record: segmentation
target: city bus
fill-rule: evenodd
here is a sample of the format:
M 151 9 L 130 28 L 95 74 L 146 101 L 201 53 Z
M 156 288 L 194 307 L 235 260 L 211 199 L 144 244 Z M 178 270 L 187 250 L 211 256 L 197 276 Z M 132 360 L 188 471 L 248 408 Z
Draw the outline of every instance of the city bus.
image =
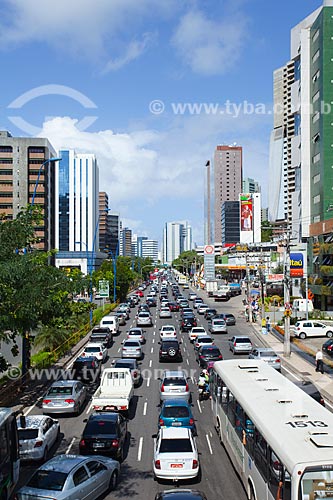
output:
M 211 375 L 211 403 L 214 422 L 220 441 L 225 448 L 242 482 L 250 500 L 315 500 L 323 498 L 333 498 L 333 415 L 293 383 L 264 362 L 238 359 L 215 362 Z
M 20 466 L 19 455 L 19 445 L 16 419 L 16 415 L 11 408 L 0 408 L 0 500 L 8 500 L 11 496 L 19 478 L 19 470 Z

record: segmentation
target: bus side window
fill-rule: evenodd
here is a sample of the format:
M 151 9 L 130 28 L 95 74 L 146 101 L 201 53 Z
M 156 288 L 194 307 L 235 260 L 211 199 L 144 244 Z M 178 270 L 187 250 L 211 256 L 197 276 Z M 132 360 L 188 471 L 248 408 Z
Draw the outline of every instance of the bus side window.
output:
M 256 465 L 261 474 L 264 478 L 266 481 L 267 479 L 268 474 L 267 467 L 267 443 L 263 437 L 257 429 L 256 428 L 255 435 L 255 447 L 254 456 Z
M 227 394 L 228 400 L 227 410 L 228 418 L 232 426 L 235 427 L 235 402 L 233 394 L 232 395 L 231 391 L 227 390 Z
M 243 444 L 245 445 L 248 452 L 253 459 L 254 453 L 254 433 L 255 427 L 251 419 L 245 414 L 244 419 L 245 417 L 245 429 L 243 433 Z
M 9 454 L 8 443 L 9 439 L 8 441 L 7 425 L 5 424 L 0 427 L 0 444 L 1 442 L 0 451 L 0 464 L 1 464 L 7 459 L 8 459 Z
M 286 468 L 284 468 L 283 473 L 283 494 L 282 499 L 285 500 L 291 500 L 291 477 L 289 473 Z

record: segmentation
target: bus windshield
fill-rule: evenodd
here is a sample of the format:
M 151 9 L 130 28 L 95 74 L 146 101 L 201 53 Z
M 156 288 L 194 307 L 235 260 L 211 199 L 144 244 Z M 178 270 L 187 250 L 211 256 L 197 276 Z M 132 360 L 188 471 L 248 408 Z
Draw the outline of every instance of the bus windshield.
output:
M 333 493 L 333 471 L 317 470 L 312 469 L 311 471 L 305 471 L 302 478 L 301 483 L 301 494 L 300 498 L 303 500 L 315 499 L 320 498 L 332 497 Z

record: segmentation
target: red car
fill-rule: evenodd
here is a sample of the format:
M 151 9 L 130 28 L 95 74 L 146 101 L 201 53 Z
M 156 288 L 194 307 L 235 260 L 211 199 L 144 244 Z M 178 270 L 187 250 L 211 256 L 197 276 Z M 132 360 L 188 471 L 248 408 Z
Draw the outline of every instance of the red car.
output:
M 168 305 L 170 309 L 170 311 L 175 312 L 175 311 L 179 311 L 180 307 L 178 303 L 176 302 L 169 302 Z
M 136 290 L 134 293 L 140 297 L 143 297 L 144 295 L 142 291 L 140 290 Z

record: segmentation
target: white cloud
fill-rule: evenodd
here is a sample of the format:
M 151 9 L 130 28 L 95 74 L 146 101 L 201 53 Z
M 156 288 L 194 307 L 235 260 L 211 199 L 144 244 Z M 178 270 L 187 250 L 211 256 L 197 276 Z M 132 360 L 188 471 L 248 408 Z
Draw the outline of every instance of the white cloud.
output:
M 136 59 L 142 55 L 147 49 L 151 44 L 156 37 L 153 33 L 145 33 L 142 38 L 142 40 L 137 40 L 130 42 L 126 49 L 124 54 L 114 59 L 109 60 L 104 69 L 102 73 L 106 73 L 110 71 L 114 71 L 118 70 L 132 61 Z
M 182 17 L 172 39 L 172 43 L 178 53 L 185 63 L 191 68 L 193 72 L 209 76 L 225 73 L 233 67 L 237 61 L 244 45 L 246 34 L 246 18 L 239 12 L 233 14 L 220 19 L 210 19 L 201 11 L 197 9 L 188 12 Z
M 90 0 L 57 0 L 56 5 L 44 0 L 3 0 L 0 21 L 0 45 L 2 50 L 31 42 L 46 43 L 64 54 L 95 62 L 102 66 L 108 61 L 113 60 L 115 65 L 122 65 L 140 55 L 148 40 L 144 35 L 143 42 L 135 42 L 143 22 L 153 16 L 169 16 L 175 6 L 175 0 L 166 0 L 162 2 L 151 0 L 98 0 L 94 2 Z M 124 53 L 120 58 L 119 53 Z

